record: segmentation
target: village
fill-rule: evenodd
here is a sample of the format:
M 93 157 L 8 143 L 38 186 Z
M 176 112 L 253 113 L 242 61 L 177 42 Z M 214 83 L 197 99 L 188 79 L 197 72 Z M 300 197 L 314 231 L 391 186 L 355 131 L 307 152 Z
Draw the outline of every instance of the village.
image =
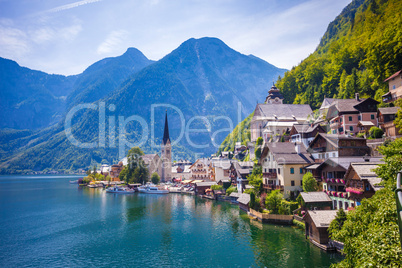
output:
M 156 184 L 160 182 L 168 186 L 169 191 L 175 193 L 188 193 L 211 199 L 227 201 L 238 205 L 240 209 L 245 211 L 255 220 L 283 224 L 295 224 L 305 229 L 305 234 L 313 244 L 325 250 L 342 251 L 342 243 L 329 239 L 328 228 L 340 210 L 346 213 L 360 205 L 363 199 L 372 197 L 376 191 L 382 188 L 381 180 L 374 171 L 383 160 L 377 148 L 399 137 L 399 130 L 394 121 L 398 110 L 394 105 L 381 105 L 387 107 L 379 108 L 380 102 L 370 98 L 361 98 L 357 92 L 354 99 L 342 99 L 324 98 L 320 109 L 314 113 L 308 104 L 284 104 L 284 98 L 279 89 L 273 85 L 269 90 L 265 102 L 256 105 L 250 125 L 250 142 L 237 141 L 233 151 L 224 151 L 206 158 L 201 158 L 194 161 L 182 160 L 172 162 L 172 149 L 169 135 L 168 118 L 166 113 L 161 154 L 145 154 L 140 156 L 148 171 L 149 182 L 152 176 L 157 177 Z M 130 165 L 130 159 L 126 157 L 114 165 L 103 165 L 98 169 L 90 172 L 102 175 L 102 179 L 108 177 L 108 184 L 123 184 L 122 171 Z M 402 97 L 402 69 L 385 80 L 389 87 L 389 92 L 383 96 L 383 103 L 389 104 Z M 98 183 L 94 181 L 87 184 L 90 186 Z M 132 184 L 135 188 L 141 184 Z

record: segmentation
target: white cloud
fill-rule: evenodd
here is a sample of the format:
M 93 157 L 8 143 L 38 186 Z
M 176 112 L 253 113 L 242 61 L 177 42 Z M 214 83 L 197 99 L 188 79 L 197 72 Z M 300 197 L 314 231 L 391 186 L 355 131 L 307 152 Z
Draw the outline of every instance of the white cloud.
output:
M 123 30 L 118 30 L 110 33 L 106 39 L 98 46 L 97 53 L 100 54 L 106 54 L 114 51 L 117 49 L 118 45 L 120 45 L 126 37 L 128 33 L 127 31 Z
M 80 6 L 97 2 L 99 2 L 102 0 L 82 0 L 84 1 L 80 1 L 65 5 L 64 5 L 45 11 L 45 13 L 50 13 L 59 12 L 61 11 L 71 9 Z
M 0 47 L 1 55 L 13 59 L 18 59 L 23 56 L 27 54 L 30 50 L 28 39 L 26 33 L 16 28 L 11 25 L 10 21 L 4 22 L 6 21 L 0 21 Z

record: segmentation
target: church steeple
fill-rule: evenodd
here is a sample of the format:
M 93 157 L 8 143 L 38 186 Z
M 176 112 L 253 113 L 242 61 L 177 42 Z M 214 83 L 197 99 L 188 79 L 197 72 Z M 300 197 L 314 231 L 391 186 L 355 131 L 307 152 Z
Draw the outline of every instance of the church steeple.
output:
M 167 144 L 168 140 L 170 144 L 169 130 L 168 125 L 167 113 L 166 111 L 165 118 L 165 124 L 164 129 L 163 142 L 161 143 L 166 144 Z
M 268 90 L 268 95 L 265 101 L 266 104 L 282 104 L 283 102 L 284 97 L 283 96 L 280 92 L 278 88 L 276 87 L 274 83 L 273 84 L 273 85 L 269 91 Z

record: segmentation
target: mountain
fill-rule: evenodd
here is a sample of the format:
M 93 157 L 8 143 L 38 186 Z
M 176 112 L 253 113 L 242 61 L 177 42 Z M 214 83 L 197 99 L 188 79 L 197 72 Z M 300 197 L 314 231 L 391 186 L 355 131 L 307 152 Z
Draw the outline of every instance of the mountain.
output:
M 35 130 L 47 127 L 59 122 L 63 117 L 67 108 L 70 108 L 79 103 L 92 102 L 102 98 L 112 91 L 131 75 L 152 63 L 154 61 L 149 60 L 138 50 L 134 48 L 129 48 L 126 53 L 118 57 L 108 58 L 98 61 L 86 69 L 82 74 L 71 76 L 53 75 L 19 66 L 16 62 L 6 59 L 0 58 L 0 96 L 3 101 L 0 104 L 1 113 L 0 128 L 27 129 Z
M 135 48 L 129 48 L 123 55 L 111 58 L 106 58 L 95 63 L 89 67 L 81 74 L 80 74 L 73 87 L 73 91 L 67 98 L 68 107 L 70 108 L 80 103 L 90 103 L 99 100 L 107 95 L 119 86 L 130 76 L 147 66 L 153 63 L 153 61 L 144 56 L 142 52 Z
M 132 146 L 139 145 L 146 153 L 159 152 L 159 147 L 152 144 L 160 145 L 161 141 L 165 110 L 168 114 L 170 135 L 173 142 L 181 137 L 180 141 L 172 146 L 174 158 L 208 156 L 215 152 L 216 148 L 232 128 L 254 109 L 255 101 L 265 98 L 271 81 L 284 73 L 285 69 L 280 69 L 252 55 L 248 56 L 235 51 L 215 37 L 188 40 L 162 59 L 146 67 L 121 84 L 118 88 L 94 104 L 94 109 L 83 109 L 73 116 L 70 130 L 75 140 L 86 144 L 80 147 L 73 145 L 66 135 L 65 126 L 61 123 L 51 129 L 36 135 L 33 141 L 26 137 L 26 144 L 10 157 L 2 159 L 1 172 L 22 172 L 29 170 L 86 168 L 96 163 L 115 163 Z M 106 112 L 100 121 L 99 106 Z M 96 148 L 85 148 L 92 142 L 97 142 Z M 99 140 L 99 130 L 101 130 L 101 139 Z M 121 144 L 126 144 L 132 142 L 122 148 Z M 217 145 L 212 145 L 211 138 Z
M 365 97 L 373 97 L 380 101 L 383 94 L 389 90 L 383 80 L 402 68 L 402 8 L 401 0 L 353 0 L 329 25 L 316 50 L 308 57 L 277 81 L 277 87 L 281 89 L 286 101 L 292 103 L 310 104 L 314 110 L 319 107 L 324 97 L 349 98 L 353 97 L 356 91 Z
M 53 75 L 19 66 L 17 63 L 11 60 L 0 58 L 0 98 L 2 101 L 0 103 L 0 128 L 31 129 L 36 129 L 45 127 L 58 121 L 64 113 L 65 103 L 66 96 L 71 92 L 73 85 L 77 78 L 76 76 L 72 76 L 68 77 L 60 75 Z

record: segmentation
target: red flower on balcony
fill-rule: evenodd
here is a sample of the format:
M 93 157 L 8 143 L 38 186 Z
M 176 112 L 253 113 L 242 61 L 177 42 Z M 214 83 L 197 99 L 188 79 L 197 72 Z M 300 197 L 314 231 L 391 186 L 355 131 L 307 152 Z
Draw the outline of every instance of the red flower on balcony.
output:
M 346 192 L 348 192 L 356 194 L 362 194 L 364 192 L 363 189 L 351 187 L 347 187 L 346 190 Z

